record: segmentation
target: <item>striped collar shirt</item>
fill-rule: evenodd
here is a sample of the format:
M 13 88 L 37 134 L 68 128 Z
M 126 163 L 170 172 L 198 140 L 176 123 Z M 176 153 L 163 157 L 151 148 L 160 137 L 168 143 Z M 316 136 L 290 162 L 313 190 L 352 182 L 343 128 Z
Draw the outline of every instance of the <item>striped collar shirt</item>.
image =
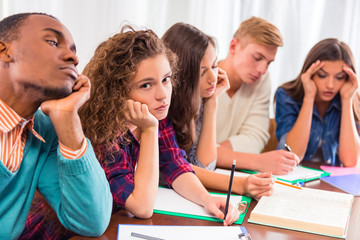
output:
M 34 115 L 29 119 L 25 119 L 20 116 L 10 107 L 0 99 L 0 158 L 2 163 L 10 172 L 14 172 L 18 170 L 20 165 L 23 158 L 23 154 L 27 137 L 27 129 L 37 138 L 41 141 L 45 143 L 45 140 L 33 129 L 34 123 Z M 74 151 L 60 144 L 60 151 L 65 158 L 74 159 L 80 157 L 85 153 L 87 146 L 87 141 L 83 141 L 81 149 Z

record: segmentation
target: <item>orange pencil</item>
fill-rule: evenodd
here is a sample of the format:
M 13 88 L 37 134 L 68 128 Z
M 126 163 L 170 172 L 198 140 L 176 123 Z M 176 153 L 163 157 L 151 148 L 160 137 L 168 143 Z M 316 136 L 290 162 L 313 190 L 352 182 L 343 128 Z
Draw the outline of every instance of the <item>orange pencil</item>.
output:
M 281 184 L 287 186 L 292 187 L 298 189 L 303 189 L 301 187 L 293 185 L 283 182 L 276 180 L 275 179 L 275 183 Z

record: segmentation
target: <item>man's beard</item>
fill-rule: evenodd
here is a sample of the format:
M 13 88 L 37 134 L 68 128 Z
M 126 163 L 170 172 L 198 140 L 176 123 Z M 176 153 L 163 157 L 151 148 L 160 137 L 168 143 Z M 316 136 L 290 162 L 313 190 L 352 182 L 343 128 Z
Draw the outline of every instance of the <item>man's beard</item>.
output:
M 39 98 L 43 101 L 48 100 L 62 99 L 68 96 L 72 93 L 72 89 L 68 87 L 65 86 L 60 88 L 52 87 L 44 87 L 31 83 L 26 82 L 25 84 L 23 81 L 22 85 L 24 88 L 25 92 L 35 98 Z

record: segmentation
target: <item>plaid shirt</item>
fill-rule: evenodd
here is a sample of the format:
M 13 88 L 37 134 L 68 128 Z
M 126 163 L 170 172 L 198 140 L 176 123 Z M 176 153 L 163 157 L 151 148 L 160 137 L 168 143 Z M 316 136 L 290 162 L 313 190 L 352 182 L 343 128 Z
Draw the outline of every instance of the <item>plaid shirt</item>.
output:
M 120 135 L 111 153 L 105 153 L 100 161 L 103 165 L 113 195 L 114 205 L 113 212 L 125 208 L 125 202 L 134 189 L 134 178 L 135 168 L 139 156 L 140 144 L 129 130 L 127 138 L 131 141 L 128 143 Z M 170 120 L 166 119 L 160 121 L 159 126 L 159 163 L 160 171 L 168 185 L 171 186 L 172 182 L 180 175 L 187 172 L 193 172 L 192 168 L 186 160 L 186 153 L 180 149 L 177 143 L 173 127 Z
M 18 239 L 19 240 L 39 240 L 37 239 L 46 240 L 56 240 L 67 239 L 71 237 L 76 234 L 71 232 L 62 226 L 55 213 L 49 205 L 44 204 L 44 199 L 42 197 L 34 199 L 24 230 Z

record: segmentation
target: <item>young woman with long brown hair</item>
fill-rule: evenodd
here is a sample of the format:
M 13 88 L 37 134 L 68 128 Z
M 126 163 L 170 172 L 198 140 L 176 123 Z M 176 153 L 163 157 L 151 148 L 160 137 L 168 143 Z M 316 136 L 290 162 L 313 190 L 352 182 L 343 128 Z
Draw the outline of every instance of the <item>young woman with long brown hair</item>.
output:
M 279 141 L 278 148 L 284 148 L 285 143 L 303 160 L 319 161 L 331 165 L 351 167 L 356 165 L 360 156 L 359 121 L 359 104 L 358 81 L 355 72 L 354 62 L 352 53 L 348 45 L 334 38 L 328 38 L 317 43 L 308 53 L 301 71 L 297 78 L 280 86 L 276 93 L 276 119 L 277 125 L 276 134 Z

